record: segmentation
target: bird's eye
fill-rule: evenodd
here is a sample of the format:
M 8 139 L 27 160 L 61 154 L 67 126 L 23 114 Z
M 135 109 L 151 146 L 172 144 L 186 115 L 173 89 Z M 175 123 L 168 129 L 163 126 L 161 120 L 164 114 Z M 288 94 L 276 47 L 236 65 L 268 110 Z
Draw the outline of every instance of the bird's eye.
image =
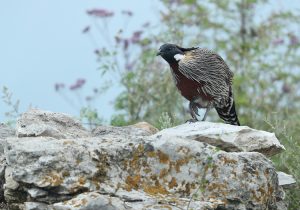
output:
M 170 50 L 169 51 L 173 49 L 170 47 L 166 50 Z

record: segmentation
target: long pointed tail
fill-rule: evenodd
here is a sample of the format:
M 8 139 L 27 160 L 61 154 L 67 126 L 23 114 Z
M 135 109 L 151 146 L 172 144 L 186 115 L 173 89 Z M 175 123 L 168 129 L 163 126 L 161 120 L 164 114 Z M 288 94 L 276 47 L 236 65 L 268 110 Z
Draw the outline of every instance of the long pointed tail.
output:
M 221 108 L 217 108 L 216 106 L 216 110 L 220 118 L 225 121 L 225 123 L 233 125 L 237 125 L 240 126 L 240 125 L 237 114 L 235 108 L 235 103 L 232 97 L 230 99 L 230 103 L 228 103 L 228 105 Z

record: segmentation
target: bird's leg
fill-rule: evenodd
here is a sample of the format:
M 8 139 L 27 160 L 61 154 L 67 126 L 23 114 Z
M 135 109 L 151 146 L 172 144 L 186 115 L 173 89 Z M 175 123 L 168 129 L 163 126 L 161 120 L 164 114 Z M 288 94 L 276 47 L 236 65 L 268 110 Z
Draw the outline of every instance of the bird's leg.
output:
M 198 111 L 198 107 L 197 103 L 193 102 L 195 101 L 190 101 L 189 106 L 189 111 L 192 117 L 192 119 L 186 121 L 189 122 L 196 122 L 198 121 L 197 114 L 199 117 Z
M 207 107 L 206 105 L 206 109 L 204 115 L 202 119 L 202 121 L 205 121 L 209 111 L 210 111 L 213 106 L 212 102 L 208 102 Z
M 211 107 L 207 107 L 204 115 L 202 121 L 205 121 L 208 113 L 210 111 Z

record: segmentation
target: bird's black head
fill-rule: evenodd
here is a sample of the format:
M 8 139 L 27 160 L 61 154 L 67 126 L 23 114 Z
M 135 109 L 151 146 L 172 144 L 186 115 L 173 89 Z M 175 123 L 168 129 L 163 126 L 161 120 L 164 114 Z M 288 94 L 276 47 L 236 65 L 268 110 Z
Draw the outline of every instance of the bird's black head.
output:
M 184 54 L 182 50 L 180 50 L 180 49 L 177 45 L 171 44 L 163 44 L 159 49 L 159 50 L 157 54 L 157 56 L 159 55 L 163 57 L 168 63 L 172 63 L 176 62 L 176 59 L 173 57 L 177 54 Z
M 198 48 L 184 48 L 177 46 L 179 45 L 171 44 L 163 44 L 162 47 L 161 45 L 157 54 L 157 56 L 162 56 L 169 64 L 173 63 L 178 62 L 178 58 L 175 58 L 175 55 L 179 55 L 178 57 L 180 57 L 180 55 L 185 55 L 184 54 L 184 52 L 196 49 Z

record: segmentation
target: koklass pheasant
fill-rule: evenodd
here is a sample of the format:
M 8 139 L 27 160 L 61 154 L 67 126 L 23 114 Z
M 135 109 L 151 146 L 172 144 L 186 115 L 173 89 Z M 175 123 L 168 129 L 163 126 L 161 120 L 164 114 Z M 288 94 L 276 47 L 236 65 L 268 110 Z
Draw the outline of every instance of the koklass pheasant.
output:
M 222 58 L 217 54 L 207 49 L 199 48 L 185 48 L 172 44 L 164 44 L 159 49 L 158 55 L 162 56 L 162 58 L 168 62 L 171 68 L 172 75 L 176 85 L 181 94 L 188 100 L 190 101 L 189 106 L 189 110 L 193 121 L 198 121 L 197 117 L 198 113 L 198 108 L 205 108 L 206 111 L 202 120 L 203 122 L 206 118 L 208 113 L 211 108 L 215 108 L 220 118 L 224 120 L 226 123 L 234 125 L 240 125 L 236 112 L 232 89 L 232 85 L 233 73 Z

